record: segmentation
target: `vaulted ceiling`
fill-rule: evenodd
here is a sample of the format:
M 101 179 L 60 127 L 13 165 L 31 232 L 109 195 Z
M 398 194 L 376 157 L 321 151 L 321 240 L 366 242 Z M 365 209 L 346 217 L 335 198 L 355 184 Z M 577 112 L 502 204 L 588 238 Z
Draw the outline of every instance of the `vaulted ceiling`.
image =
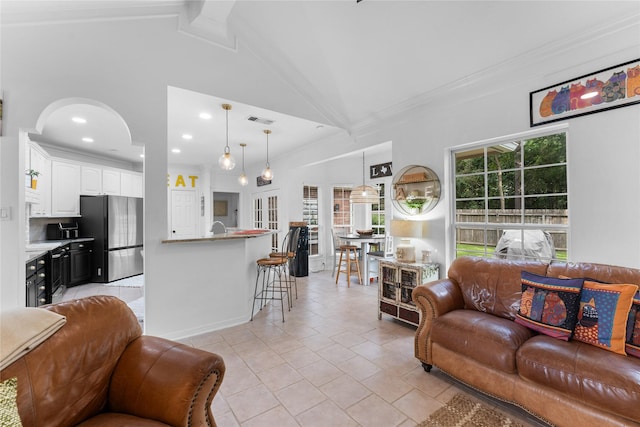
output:
M 227 0 L 223 1 L 186 0 L 182 1 L 55 1 L 6 1 L 2 1 L 3 24 L 16 25 L 94 19 L 126 19 L 154 16 L 177 16 L 179 24 L 177 30 L 209 42 L 219 48 L 234 50 L 248 48 L 291 86 L 318 111 L 322 121 L 298 123 L 302 131 L 289 139 L 281 140 L 275 150 L 285 151 L 315 141 L 320 136 L 341 130 L 349 132 L 381 119 L 393 117 L 442 95 L 448 88 L 462 85 L 498 71 L 503 73 L 543 51 L 571 48 L 569 44 L 640 20 L 640 1 L 413 1 L 386 0 L 264 1 Z M 241 122 L 232 124 L 239 133 L 240 126 L 256 126 L 245 122 L 248 115 L 264 116 L 270 113 L 242 106 Z M 172 122 L 176 127 L 169 137 L 179 139 L 187 125 L 177 118 Z M 297 118 L 278 116 L 281 123 L 293 126 Z M 183 96 L 174 102 L 193 102 L 199 95 Z M 187 107 L 175 104 L 168 109 L 180 110 Z M 213 99 L 215 106 L 223 100 Z

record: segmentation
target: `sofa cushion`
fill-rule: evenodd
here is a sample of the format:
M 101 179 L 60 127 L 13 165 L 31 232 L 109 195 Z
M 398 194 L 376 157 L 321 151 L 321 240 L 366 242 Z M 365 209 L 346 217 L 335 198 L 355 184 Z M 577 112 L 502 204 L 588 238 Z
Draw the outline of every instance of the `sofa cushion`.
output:
M 533 335 L 532 331 L 510 320 L 473 310 L 454 310 L 433 320 L 431 332 L 431 343 L 437 343 L 443 347 L 496 369 L 509 373 L 516 373 L 516 362 L 515 357 L 517 348 Z
M 582 292 L 580 302 L 580 310 L 578 314 L 578 323 L 575 330 L 574 339 L 611 351 L 625 355 L 625 340 L 626 326 L 633 298 L 638 289 L 637 285 L 625 284 L 602 284 L 586 280 Z
M 529 261 L 507 260 L 478 257 L 462 257 L 455 259 L 448 271 L 448 277 L 457 283 L 461 290 L 466 308 L 488 313 L 508 319 L 514 319 L 520 305 L 521 289 L 521 274 L 523 270 L 540 275 L 546 275 L 547 263 L 536 261 Z
M 543 335 L 539 335 L 532 338 L 522 345 L 517 352 L 517 367 L 520 378 L 550 388 L 579 401 L 611 413 L 623 414 L 630 419 L 640 419 L 640 359 L 623 356 L 577 341 L 566 342 Z
M 515 321 L 522 325 L 549 336 L 567 341 L 571 338 L 576 324 L 578 312 L 580 305 L 580 295 L 584 279 L 565 279 L 542 276 L 523 271 L 521 275 L 522 285 L 522 293 L 520 305 Z
M 640 290 L 634 296 L 632 308 L 630 310 L 628 318 L 626 336 L 626 346 L 625 348 L 627 355 L 638 357 L 640 358 Z

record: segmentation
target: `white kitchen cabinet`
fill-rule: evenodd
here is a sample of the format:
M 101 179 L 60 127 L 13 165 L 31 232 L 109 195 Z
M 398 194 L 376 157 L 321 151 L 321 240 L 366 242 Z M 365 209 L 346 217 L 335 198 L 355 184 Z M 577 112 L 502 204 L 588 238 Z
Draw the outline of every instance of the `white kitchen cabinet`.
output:
M 127 172 L 123 171 L 121 174 L 121 182 L 120 193 L 122 196 L 139 197 L 143 197 L 143 181 L 141 173 L 133 172 Z
M 103 172 L 102 168 L 94 166 L 81 166 L 81 195 L 97 195 L 102 194 L 102 186 L 103 188 L 102 179 Z
M 37 179 L 37 184 L 35 189 L 33 189 L 37 196 L 32 200 L 34 201 L 31 205 L 30 216 L 35 217 L 46 217 L 51 215 L 51 184 L 52 180 L 51 171 L 51 161 L 45 151 L 37 144 L 29 142 L 29 154 L 30 166 L 29 168 L 39 172 Z
M 109 169 L 103 169 L 102 174 L 102 194 L 111 195 L 121 195 L 121 173 L 119 170 Z
M 52 176 L 51 189 L 51 216 L 57 217 L 68 216 L 79 216 L 79 200 L 81 184 L 81 165 L 65 161 L 55 159 L 51 161 Z

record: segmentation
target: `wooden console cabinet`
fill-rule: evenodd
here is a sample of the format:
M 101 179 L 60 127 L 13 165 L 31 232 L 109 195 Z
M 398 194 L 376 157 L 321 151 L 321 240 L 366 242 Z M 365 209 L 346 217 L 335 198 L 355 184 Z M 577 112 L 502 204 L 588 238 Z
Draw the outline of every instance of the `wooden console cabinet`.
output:
M 384 259 L 379 261 L 379 291 L 378 318 L 381 319 L 383 313 L 394 317 L 404 322 L 417 326 L 419 323 L 419 313 L 411 298 L 412 291 L 417 285 L 439 279 L 439 264 L 408 263 L 400 262 L 390 259 Z

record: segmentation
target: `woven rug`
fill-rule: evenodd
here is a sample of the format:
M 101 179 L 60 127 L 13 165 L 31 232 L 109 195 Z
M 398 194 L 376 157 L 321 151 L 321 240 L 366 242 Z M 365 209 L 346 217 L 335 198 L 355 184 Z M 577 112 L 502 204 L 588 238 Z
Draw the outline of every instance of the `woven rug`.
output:
M 434 412 L 428 419 L 416 427 L 517 427 L 523 427 L 521 423 L 516 422 L 507 416 L 474 400 L 463 394 L 457 394 L 443 407 Z

